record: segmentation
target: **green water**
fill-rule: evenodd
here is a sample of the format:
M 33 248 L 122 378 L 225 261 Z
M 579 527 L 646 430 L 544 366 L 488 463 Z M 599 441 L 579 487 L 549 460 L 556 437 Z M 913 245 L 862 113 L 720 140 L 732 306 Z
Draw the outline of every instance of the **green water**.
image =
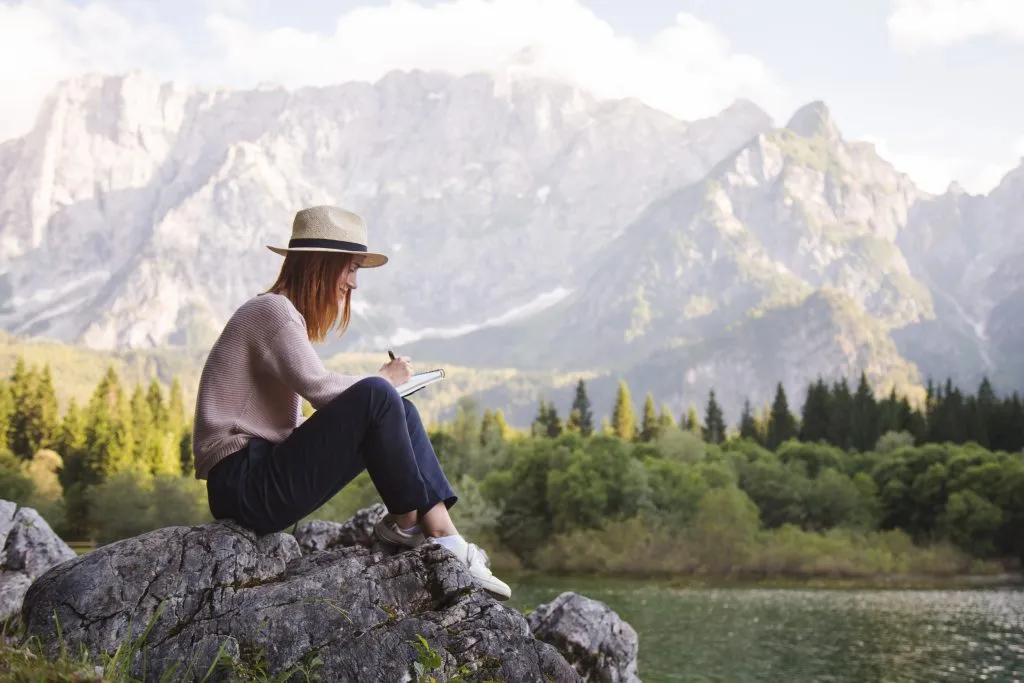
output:
M 964 590 L 835 590 L 671 588 L 648 582 L 555 579 L 544 577 L 513 580 L 513 607 L 529 609 L 569 590 L 600 600 L 614 609 L 638 631 L 640 643 L 639 670 L 644 682 L 674 681 L 747 683 L 756 681 L 873 683 L 953 681 L 1024 682 L 1024 591 L 1019 588 Z

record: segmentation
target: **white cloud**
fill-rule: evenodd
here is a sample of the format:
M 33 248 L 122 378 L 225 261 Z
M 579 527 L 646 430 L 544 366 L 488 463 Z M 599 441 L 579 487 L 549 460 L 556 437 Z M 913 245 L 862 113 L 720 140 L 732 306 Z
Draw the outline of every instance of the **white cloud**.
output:
M 1024 0 L 895 0 L 895 9 L 888 19 L 889 36 L 894 45 L 902 49 L 911 50 L 930 47 L 939 47 L 983 36 L 999 36 L 1012 40 L 1024 40 Z
M 283 28 L 263 32 L 221 15 L 210 16 L 206 24 L 234 80 L 245 81 L 268 79 L 292 85 L 330 83 L 358 79 L 375 80 L 391 69 L 435 69 L 458 74 L 504 68 L 529 53 L 531 70 L 572 80 L 602 97 L 634 96 L 683 118 L 706 116 L 726 106 L 741 95 L 763 102 L 776 99 L 780 90 L 764 66 L 751 56 L 733 53 L 726 39 L 711 25 L 683 13 L 645 44 L 623 37 L 576 0 L 453 0 L 428 8 L 406 0 L 394 0 L 387 6 L 362 8 L 341 16 L 329 37 Z
M 865 135 L 859 139 L 873 144 L 879 156 L 887 160 L 898 170 L 909 175 L 918 188 L 930 193 L 937 194 L 944 193 L 953 181 L 958 182 L 964 189 L 973 194 L 985 194 L 992 190 L 1019 161 L 1008 158 L 998 161 L 983 159 L 948 156 L 939 156 L 917 152 L 906 152 L 891 149 L 885 140 L 877 136 Z
M 59 80 L 87 71 L 123 71 L 134 68 L 160 67 L 164 59 L 181 52 L 175 37 L 159 26 L 134 24 L 102 3 L 92 3 L 80 8 L 60 0 L 32 0 L 17 4 L 0 3 L 0 80 L 4 87 L 4 105 L 0 110 L 0 140 L 26 132 L 34 122 L 40 105 Z
M 458 74 L 511 67 L 569 79 L 603 97 L 635 97 L 687 120 L 711 114 L 744 96 L 772 110 L 781 99 L 781 89 L 762 63 L 752 56 L 735 53 L 715 27 L 684 12 L 648 41 L 639 42 L 618 34 L 577 0 L 450 0 L 427 8 L 409 0 L 392 0 L 390 5 L 358 8 L 340 16 L 329 35 L 285 27 L 267 30 L 255 26 L 224 4 L 225 12 L 209 14 L 198 35 L 177 36 L 156 25 L 138 26 L 97 1 L 80 10 L 61 0 L 28 0 L 18 5 L 0 4 L 0 64 L 13 104 L 10 112 L 0 115 L 0 139 L 25 132 L 42 97 L 59 79 L 84 70 L 113 71 L 147 68 L 162 76 L 183 76 L 194 81 L 248 87 L 267 81 L 291 86 L 318 85 L 355 80 L 375 80 L 392 69 L 442 70 Z M 182 61 L 201 46 L 205 60 Z M 524 54 L 531 55 L 528 66 L 521 63 Z

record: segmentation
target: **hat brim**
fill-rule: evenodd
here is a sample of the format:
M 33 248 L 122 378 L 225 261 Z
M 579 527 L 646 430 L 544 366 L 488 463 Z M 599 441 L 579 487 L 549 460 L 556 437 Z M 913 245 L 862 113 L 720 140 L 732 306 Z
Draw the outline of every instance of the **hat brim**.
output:
M 348 254 L 365 257 L 360 266 L 362 268 L 375 268 L 385 265 L 389 260 L 387 256 L 379 253 L 344 250 L 328 248 L 312 247 L 287 248 L 283 247 L 267 246 L 267 248 L 273 252 L 283 256 L 290 252 L 319 252 L 341 254 Z

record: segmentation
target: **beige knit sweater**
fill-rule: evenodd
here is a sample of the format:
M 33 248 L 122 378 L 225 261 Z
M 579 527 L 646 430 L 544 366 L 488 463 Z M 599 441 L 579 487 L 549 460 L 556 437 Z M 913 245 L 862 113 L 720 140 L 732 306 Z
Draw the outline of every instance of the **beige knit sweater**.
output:
M 326 369 L 308 339 L 304 318 L 287 297 L 275 294 L 261 294 L 249 299 L 232 315 L 210 352 L 201 375 L 193 424 L 193 446 L 196 479 L 206 479 L 213 466 L 228 455 L 240 449 L 253 437 L 259 437 L 279 444 L 302 422 L 301 399 L 306 398 L 317 410 L 363 377 L 339 374 Z

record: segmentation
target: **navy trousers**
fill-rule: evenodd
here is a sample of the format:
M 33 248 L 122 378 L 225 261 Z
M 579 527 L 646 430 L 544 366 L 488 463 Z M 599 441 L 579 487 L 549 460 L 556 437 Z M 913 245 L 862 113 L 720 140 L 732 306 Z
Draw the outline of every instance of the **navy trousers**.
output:
M 210 510 L 216 519 L 231 519 L 261 535 L 285 530 L 324 504 L 365 469 L 390 513 L 424 512 L 443 501 L 449 509 L 458 500 L 440 465 L 415 406 L 397 392 L 385 378 L 375 377 L 361 380 L 309 417 L 280 444 L 253 438 L 247 446 L 217 463 L 208 475 L 207 487 Z

